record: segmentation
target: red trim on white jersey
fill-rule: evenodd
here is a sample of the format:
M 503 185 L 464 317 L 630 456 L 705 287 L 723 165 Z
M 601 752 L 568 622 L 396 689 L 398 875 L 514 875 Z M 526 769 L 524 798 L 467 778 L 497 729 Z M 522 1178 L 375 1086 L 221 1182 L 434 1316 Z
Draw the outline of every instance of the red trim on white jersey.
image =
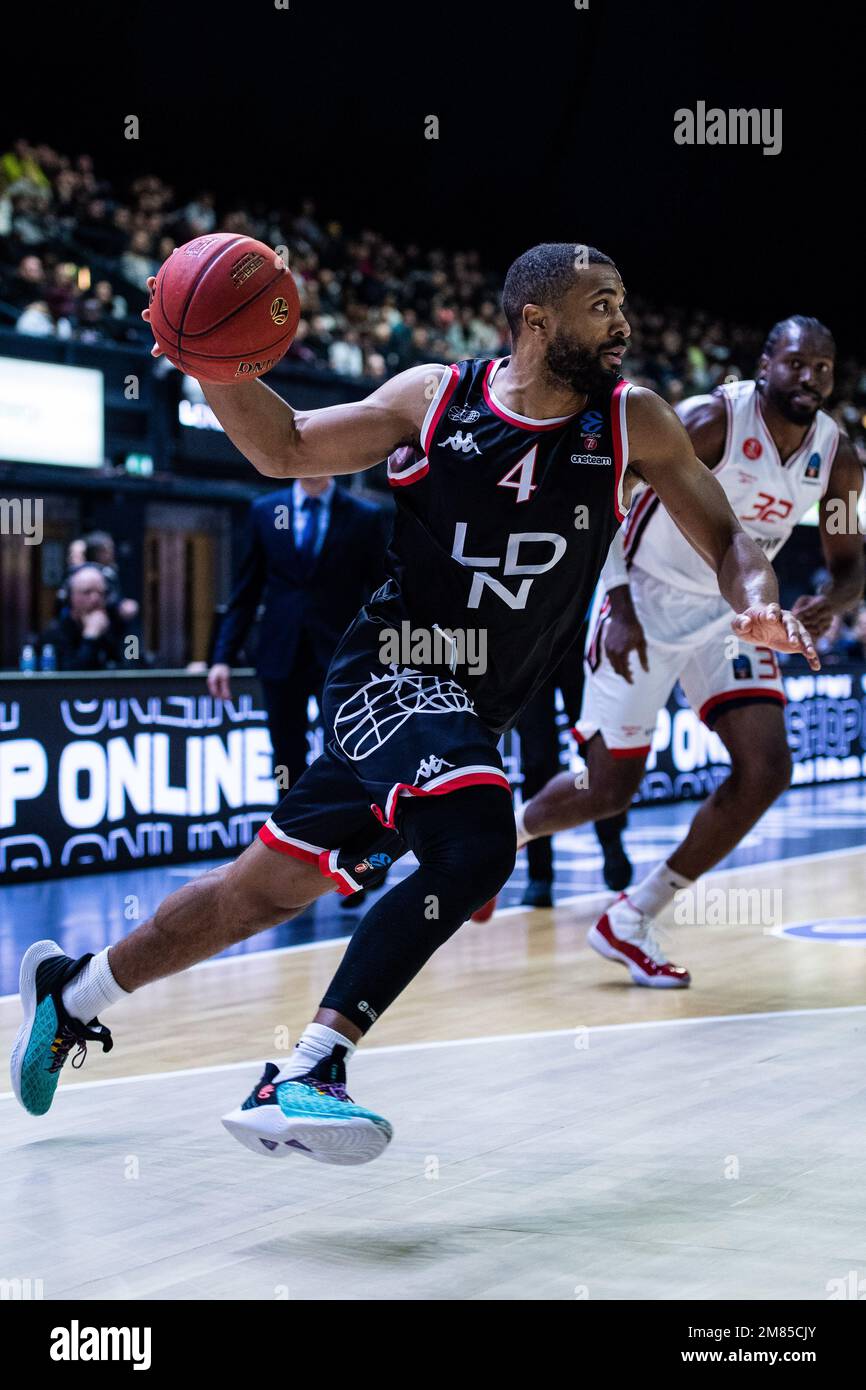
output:
M 559 428 L 575 418 L 581 412 L 573 412 L 562 417 L 554 417 L 541 420 L 523 416 L 509 410 L 492 394 L 492 380 L 505 358 L 491 360 L 484 374 L 482 385 L 483 396 L 488 407 L 499 417 L 518 428 L 530 431 L 545 431 Z
M 621 379 L 616 383 L 611 396 L 611 419 L 613 440 L 615 471 L 614 509 L 618 522 L 624 522 L 626 515 L 623 494 L 623 484 L 629 456 L 626 408 L 626 403 L 631 384 Z
M 459 369 L 456 364 L 450 364 L 447 371 L 443 375 L 438 388 L 430 403 L 421 427 L 420 436 L 421 445 L 425 455 L 429 455 L 430 441 L 450 398 L 459 381 Z
M 635 507 L 630 511 L 626 520 L 624 531 L 623 552 L 625 559 L 629 560 L 638 543 L 642 520 L 652 506 L 654 500 L 658 500 L 656 495 L 652 488 L 647 488 L 638 501 Z
M 599 644 L 600 638 L 604 623 L 611 611 L 611 604 L 609 595 L 605 595 L 597 616 L 590 642 L 585 654 L 586 660 L 592 670 L 596 669 L 600 661 Z
M 501 785 L 511 796 L 511 787 L 505 774 L 498 768 L 480 765 L 453 769 L 429 780 L 424 787 L 403 783 L 394 784 L 387 797 L 384 811 L 373 803 L 370 808 L 382 825 L 393 830 L 398 798 L 402 795 L 422 796 L 444 794 L 472 785 Z
M 706 714 L 720 704 L 746 697 L 752 699 L 756 698 L 779 702 L 783 705 L 787 703 L 785 694 L 781 691 L 768 687 L 744 687 L 743 689 L 724 692 L 712 697 L 702 705 L 699 711 L 699 718 L 706 723 Z

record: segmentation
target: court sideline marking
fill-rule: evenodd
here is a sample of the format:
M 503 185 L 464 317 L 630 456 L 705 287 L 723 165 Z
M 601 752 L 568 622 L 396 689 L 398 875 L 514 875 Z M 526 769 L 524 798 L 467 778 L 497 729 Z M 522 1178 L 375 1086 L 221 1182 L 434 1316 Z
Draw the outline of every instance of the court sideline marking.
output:
M 834 1006 L 686 1018 L 654 1020 L 602 1025 L 587 1025 L 585 1031 L 589 1033 L 618 1033 L 650 1028 L 681 1027 L 699 1024 L 721 1024 L 744 1021 L 750 1022 L 801 1017 L 832 1016 L 866 1013 L 866 1004 L 847 1006 Z M 570 1028 L 441 1040 L 370 1047 L 353 1058 L 375 1055 L 396 1054 L 454 1047 L 572 1037 L 580 1026 Z M 167 1078 L 194 1077 L 245 1069 L 255 1070 L 261 1066 L 261 1057 L 251 1061 L 217 1064 L 208 1066 L 138 1074 L 77 1083 L 66 1088 L 63 1094 L 139 1082 L 163 1080 Z M 0 1092 L 0 1101 L 14 1099 L 14 1092 Z

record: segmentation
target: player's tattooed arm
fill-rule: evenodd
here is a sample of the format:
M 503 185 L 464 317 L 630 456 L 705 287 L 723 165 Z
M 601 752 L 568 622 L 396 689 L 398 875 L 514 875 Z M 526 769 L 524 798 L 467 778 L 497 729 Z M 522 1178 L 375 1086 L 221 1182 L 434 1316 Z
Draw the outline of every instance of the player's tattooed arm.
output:
M 717 575 L 719 590 L 737 614 L 731 628 L 743 640 L 784 652 L 801 652 L 815 671 L 821 668 L 811 636 L 797 617 L 779 607 L 776 575 L 757 544 L 740 527 L 720 483 L 697 457 L 688 433 L 672 408 L 649 389 L 633 387 L 628 398 L 629 468 L 653 488 L 659 499 L 687 540 Z
M 369 396 L 357 402 L 306 411 L 295 410 L 261 380 L 224 386 L 201 382 L 204 394 L 230 439 L 261 474 L 277 478 L 343 475 L 375 466 L 401 445 L 419 446 L 422 423 L 447 367 L 437 364 L 424 364 L 407 370 L 383 384 Z
M 827 490 L 820 503 L 819 520 L 822 549 L 829 576 L 820 593 L 801 595 L 792 606 L 792 612 L 805 624 L 813 638 L 821 637 L 830 627 L 835 614 L 847 612 L 861 600 L 864 590 L 864 537 L 858 523 L 857 504 L 863 485 L 863 468 L 849 439 L 842 435 L 831 471 Z

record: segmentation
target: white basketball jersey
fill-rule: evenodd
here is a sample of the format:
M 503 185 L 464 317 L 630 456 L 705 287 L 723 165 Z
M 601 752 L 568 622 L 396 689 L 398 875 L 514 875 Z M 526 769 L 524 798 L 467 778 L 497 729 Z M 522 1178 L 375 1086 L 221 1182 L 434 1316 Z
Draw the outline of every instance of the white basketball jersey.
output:
M 839 437 L 838 425 L 825 411 L 819 410 L 800 448 L 783 464 L 763 416 L 755 381 L 728 382 L 716 390 L 725 403 L 727 419 L 726 443 L 723 456 L 714 470 L 743 529 L 759 544 L 770 561 L 778 553 L 796 525 L 826 491 Z M 699 594 L 718 595 L 717 576 L 685 539 L 652 490 L 648 488 L 630 510 L 624 528 L 624 554 L 629 568 L 634 566 L 678 588 Z

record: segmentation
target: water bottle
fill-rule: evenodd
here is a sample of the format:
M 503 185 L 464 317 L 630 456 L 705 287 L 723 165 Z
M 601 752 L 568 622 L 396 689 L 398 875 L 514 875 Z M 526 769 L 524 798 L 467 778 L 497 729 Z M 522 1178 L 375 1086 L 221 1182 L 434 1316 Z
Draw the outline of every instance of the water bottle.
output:
M 52 644 L 48 643 L 43 646 L 41 655 L 40 668 L 42 672 L 56 672 L 57 668 L 57 659 L 55 647 Z
M 32 644 L 28 643 L 23 646 L 21 651 L 20 662 L 20 671 L 26 673 L 32 673 L 36 671 L 37 667 L 37 660 L 35 648 Z

